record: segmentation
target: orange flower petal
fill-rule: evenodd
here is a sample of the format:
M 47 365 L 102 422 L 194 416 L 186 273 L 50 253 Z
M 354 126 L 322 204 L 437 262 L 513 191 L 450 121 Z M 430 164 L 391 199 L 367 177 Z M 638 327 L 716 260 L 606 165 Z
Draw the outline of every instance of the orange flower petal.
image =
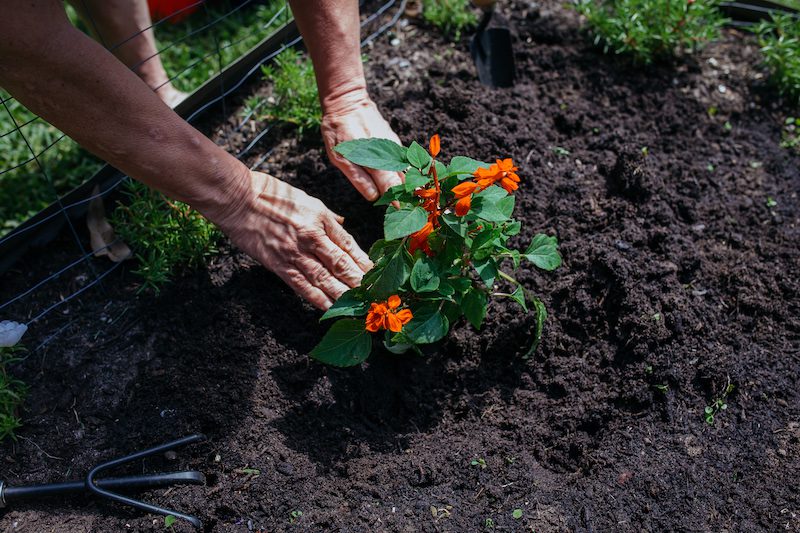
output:
M 432 156 L 435 157 L 439 154 L 440 150 L 440 137 L 437 133 L 431 137 L 429 145 L 429 150 Z
M 462 216 L 466 215 L 469 211 L 471 206 L 471 196 L 465 196 L 458 201 L 455 206 L 455 212 L 456 216 Z
M 388 306 L 390 310 L 394 310 L 398 308 L 401 304 L 401 300 L 399 296 L 398 295 L 394 295 L 389 297 L 388 302 Z
M 519 185 L 513 181 L 507 178 L 503 178 L 500 183 L 500 186 L 504 188 L 509 194 L 513 193 L 514 191 L 518 189 Z
M 393 332 L 398 332 L 402 330 L 403 322 L 393 313 L 389 313 L 386 318 L 387 325 L 387 329 Z
M 435 188 L 430 188 L 426 189 L 418 189 L 413 192 L 417 197 L 424 198 L 434 198 L 437 193 Z
M 478 186 L 478 184 L 474 182 L 469 181 L 465 181 L 453 187 L 452 191 L 456 198 L 462 198 L 473 193 Z
M 413 317 L 412 311 L 409 309 L 402 309 L 395 314 L 400 321 L 404 325 L 409 322 Z

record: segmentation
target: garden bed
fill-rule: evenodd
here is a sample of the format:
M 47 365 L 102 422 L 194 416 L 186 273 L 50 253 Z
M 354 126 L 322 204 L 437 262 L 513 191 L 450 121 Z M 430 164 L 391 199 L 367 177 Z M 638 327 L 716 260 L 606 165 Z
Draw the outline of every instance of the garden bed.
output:
M 549 274 L 524 264 L 517 277 L 542 297 L 550 313 L 541 347 L 524 360 L 535 321 L 508 300 L 492 302 L 482 333 L 462 323 L 429 357 L 375 355 L 361 368 L 333 370 L 306 356 L 328 327 L 278 279 L 235 251 L 225 250 L 203 270 L 185 275 L 156 296 L 136 293 L 136 278 L 126 271 L 47 317 L 25 340 L 32 349 L 60 331 L 15 370 L 31 387 L 18 443 L 4 443 L 0 478 L 15 483 L 51 481 L 82 474 L 96 462 L 196 431 L 207 433 L 210 442 L 178 455 L 178 461 L 147 461 L 147 469 L 190 466 L 208 474 L 209 487 L 185 487 L 149 495 L 155 501 L 202 517 L 209 531 L 480 531 L 489 526 L 505 531 L 744 531 L 796 529 L 800 524 L 796 485 L 800 447 L 800 302 L 799 159 L 779 147 L 781 113 L 775 95 L 765 87 L 754 42 L 737 33 L 678 65 L 635 69 L 586 45 L 576 16 L 552 1 L 540 9 L 518 3 L 514 10 L 518 83 L 512 90 L 488 90 L 477 83 L 464 41 L 452 46 L 414 23 L 395 28 L 399 47 L 382 37 L 370 51 L 367 67 L 372 94 L 404 142 L 440 133 L 444 155 L 465 153 L 484 158 L 509 155 L 521 166 L 516 216 L 524 222 L 520 244 L 539 231 L 558 235 L 565 265 Z M 347 218 L 345 225 L 365 248 L 380 236 L 382 209 L 369 207 L 327 161 L 316 138 L 298 141 L 287 133 L 263 168 L 314 195 Z M 7 510 L 0 520 L 3 531 L 86 531 L 163 530 L 163 520 L 107 504 L 78 501 Z M 73 252 L 67 240 L 27 256 L 17 268 L 0 279 L 3 302 Z M 731 382 L 734 388 L 710 425 L 703 415 Z M 240 149 L 229 123 L 212 131 L 218 141 Z M 63 282 L 72 290 L 87 280 L 75 275 Z M 252 162 L 262 158 L 270 143 L 251 152 Z

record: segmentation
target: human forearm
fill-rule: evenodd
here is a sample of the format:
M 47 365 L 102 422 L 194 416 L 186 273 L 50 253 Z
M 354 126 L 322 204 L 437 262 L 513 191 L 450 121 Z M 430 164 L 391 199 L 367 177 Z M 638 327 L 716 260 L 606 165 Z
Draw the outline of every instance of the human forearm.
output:
M 175 199 L 186 201 L 211 218 L 219 217 L 221 205 L 230 206 L 232 198 L 245 198 L 248 174 L 244 166 L 189 125 L 174 113 L 136 76 L 99 45 L 70 26 L 57 2 L 34 2 L 33 6 L 20 2 L 15 17 L 0 30 L 0 84 L 30 109 L 55 125 L 86 148 L 133 177 L 163 191 Z M 31 26 L 27 15 L 36 16 L 39 25 Z
M 321 103 L 325 113 L 339 112 L 346 107 L 353 104 L 357 105 L 367 98 L 366 85 L 361 57 L 358 0 L 290 0 L 292 10 L 314 65 Z

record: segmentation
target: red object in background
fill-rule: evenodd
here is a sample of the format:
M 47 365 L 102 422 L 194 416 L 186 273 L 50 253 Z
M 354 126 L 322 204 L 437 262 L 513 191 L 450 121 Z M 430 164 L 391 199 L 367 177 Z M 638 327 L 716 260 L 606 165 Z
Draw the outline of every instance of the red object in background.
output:
M 202 0 L 149 0 L 149 5 L 151 17 L 155 22 L 169 17 L 169 23 L 177 23 L 186 18 L 197 10 L 202 3 Z

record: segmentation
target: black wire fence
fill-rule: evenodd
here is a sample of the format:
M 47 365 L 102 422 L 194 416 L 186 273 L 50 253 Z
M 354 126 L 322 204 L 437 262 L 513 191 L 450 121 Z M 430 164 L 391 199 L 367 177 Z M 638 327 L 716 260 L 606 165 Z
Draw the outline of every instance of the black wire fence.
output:
M 96 257 L 98 249 L 93 249 L 83 228 L 88 207 L 93 200 L 112 198 L 129 177 L 85 153 L 66 136 L 26 109 L 9 94 L 0 89 L 0 155 L 0 199 L 0 272 L 4 285 L 13 275 L 13 292 L 3 287 L 0 303 L 0 321 L 9 320 L 31 326 L 70 301 L 96 288 L 124 263 Z M 165 65 L 171 83 L 190 94 L 173 109 L 192 125 L 218 112 L 221 123 L 229 119 L 234 100 L 256 78 L 262 67 L 287 48 L 302 44 L 286 0 L 200 0 L 185 5 L 119 42 L 105 43 L 84 0 L 76 0 L 72 3 L 81 9 L 71 14 L 76 23 L 112 52 L 148 30 L 153 30 L 157 40 L 157 53 L 130 66 L 134 70 L 158 56 Z M 61 264 L 52 264 L 49 274 L 32 280 L 15 265 L 30 247 L 41 247 L 59 237 L 71 240 L 73 249 L 66 260 L 59 254 Z M 369 44 L 398 21 L 405 8 L 406 0 L 387 0 L 383 2 L 362 2 L 362 46 Z M 234 132 L 245 136 L 244 148 L 234 154 L 242 160 L 265 138 L 274 124 L 266 124 L 258 131 L 246 131 L 258 109 L 254 107 L 237 120 Z M 44 342 L 37 349 L 58 335 L 60 331 L 43 331 Z M 271 153 L 268 149 L 250 168 L 258 168 Z

